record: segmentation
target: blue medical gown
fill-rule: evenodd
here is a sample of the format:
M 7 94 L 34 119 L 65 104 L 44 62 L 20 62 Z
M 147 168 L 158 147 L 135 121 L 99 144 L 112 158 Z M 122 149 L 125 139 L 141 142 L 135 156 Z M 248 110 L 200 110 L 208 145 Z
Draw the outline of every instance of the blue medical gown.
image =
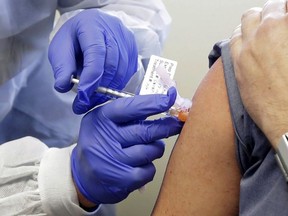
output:
M 50 147 L 64 147 L 69 145 L 76 141 L 81 117 L 73 114 L 71 105 L 76 93 L 72 92 L 61 94 L 57 92 L 53 88 L 54 82 L 53 73 L 49 64 L 47 56 L 47 51 L 49 43 L 49 35 L 52 30 L 56 8 L 62 13 L 72 11 L 81 8 L 98 8 L 109 13 L 113 13 L 121 19 L 134 33 L 138 47 L 139 55 L 143 59 L 142 63 L 152 55 L 160 55 L 163 43 L 166 37 L 168 27 L 171 20 L 161 0 L 129 1 L 123 0 L 21 0 L 1 0 L 0 5 L 1 9 L 0 14 L 0 144 L 14 139 L 29 135 L 38 138 Z
M 62 13 L 82 8 L 98 7 L 120 17 L 127 27 L 133 30 L 137 43 L 139 54 L 144 61 L 149 58 L 151 54 L 159 55 L 171 20 L 161 0 L 129 1 L 123 0 L 29 0 L 0 0 L 0 46 L 0 144 L 18 138 L 29 135 L 37 138 L 44 142 L 48 147 L 63 147 L 68 146 L 75 142 L 77 138 L 81 116 L 73 114 L 71 105 L 76 94 L 71 91 L 64 94 L 60 94 L 54 90 L 54 82 L 53 73 L 49 64 L 47 54 L 49 42 L 49 35 L 52 30 L 53 26 L 56 8 Z M 96 215 L 114 215 L 114 210 L 109 206 L 104 205 Z M 11 186 L 7 186 L 7 191 L 12 190 Z M 121 12 L 125 9 L 125 13 Z
M 49 42 L 49 35 L 52 29 L 57 5 L 57 0 L 1 0 L 0 23 L 0 111 L 0 144 L 10 140 L 29 135 L 39 138 L 49 146 L 62 147 L 67 146 L 74 142 L 78 133 L 80 118 L 72 113 L 71 104 L 75 95 L 72 91 L 66 94 L 60 94 L 53 89 L 54 81 L 53 74 L 47 58 L 47 50 Z
M 63 12 L 80 8 L 101 7 L 110 3 L 115 2 L 115 0 L 20 0 L 1 0 L 0 5 L 1 9 L 0 14 L 0 144 L 18 138 L 29 135 L 37 138 L 43 141 L 48 147 L 64 147 L 70 145 L 76 141 L 81 117 L 73 114 L 71 105 L 75 96 L 74 92 L 63 94 L 56 92 L 53 87 L 54 83 L 53 73 L 49 64 L 47 56 L 47 52 L 49 41 L 49 35 L 52 30 L 56 8 Z

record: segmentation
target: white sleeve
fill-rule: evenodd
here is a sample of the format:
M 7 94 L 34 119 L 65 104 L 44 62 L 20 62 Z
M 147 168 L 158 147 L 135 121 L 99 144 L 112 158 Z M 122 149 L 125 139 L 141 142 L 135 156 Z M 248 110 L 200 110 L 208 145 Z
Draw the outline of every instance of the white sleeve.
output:
M 168 33 L 169 27 L 171 23 L 171 18 L 165 7 L 165 6 L 161 0 L 119 0 L 116 2 L 102 7 L 102 10 L 112 15 L 116 16 L 134 33 L 136 40 L 139 54 L 144 58 L 149 58 L 152 54 L 156 55 L 160 55 L 166 38 Z
M 71 17 L 75 15 L 83 9 L 92 8 L 98 8 L 105 12 L 118 17 L 134 34 L 136 39 L 139 55 L 144 59 L 150 58 L 151 54 L 160 55 L 162 50 L 165 39 L 166 39 L 171 22 L 171 18 L 165 7 L 165 6 L 161 0 L 85 0 L 75 1 L 79 3 L 72 3 L 76 0 L 61 0 L 58 7 L 62 15 L 60 22 L 53 31 L 52 36 L 53 36 L 64 22 Z
M 74 146 L 61 149 L 55 148 L 49 148 L 39 140 L 31 137 L 26 137 L 21 139 L 13 141 L 0 145 L 0 207 L 2 216 L 9 215 L 57 215 L 61 216 L 68 215 L 106 215 L 103 213 L 108 206 L 101 206 L 94 212 L 89 213 L 80 208 L 78 203 L 77 194 L 72 180 L 70 168 L 70 155 Z

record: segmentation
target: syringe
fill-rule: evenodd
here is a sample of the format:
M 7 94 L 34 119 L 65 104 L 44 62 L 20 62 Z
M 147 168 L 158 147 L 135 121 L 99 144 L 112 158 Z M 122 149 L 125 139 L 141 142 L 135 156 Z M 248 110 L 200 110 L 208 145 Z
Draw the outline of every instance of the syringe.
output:
M 103 87 L 99 87 L 94 91 L 96 92 L 108 95 L 112 98 L 115 99 L 119 98 L 123 98 L 132 97 L 136 95 L 128 92 L 120 91 L 118 91 L 111 89 Z M 166 114 L 166 115 L 169 114 L 169 115 L 177 117 L 180 121 L 185 122 L 188 116 L 188 114 L 189 110 L 185 111 L 183 111 L 179 110 L 172 106 Z M 72 83 L 77 84 L 79 83 L 79 80 L 77 78 L 73 78 L 72 76 L 71 81 Z
M 134 94 L 122 91 L 118 91 L 111 89 L 103 87 L 98 87 L 95 91 L 99 93 L 100 93 L 111 96 L 111 97 L 116 99 L 119 98 L 131 97 L 135 96 Z M 72 77 L 71 80 L 72 83 L 77 84 L 79 83 L 79 80 L 75 78 Z

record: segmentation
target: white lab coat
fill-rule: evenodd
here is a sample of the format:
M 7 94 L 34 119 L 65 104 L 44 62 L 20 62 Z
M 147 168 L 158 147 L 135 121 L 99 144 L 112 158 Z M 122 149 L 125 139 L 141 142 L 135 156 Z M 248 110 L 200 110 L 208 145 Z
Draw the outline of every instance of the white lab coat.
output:
M 61 94 L 53 90 L 54 80 L 47 56 L 47 50 L 49 42 L 49 35 L 52 30 L 56 9 L 63 13 L 78 9 L 83 9 L 95 7 L 120 18 L 126 26 L 134 32 L 140 56 L 144 63 L 152 54 L 159 55 L 171 20 L 161 0 L 54 0 L 2 0 L 0 4 L 1 8 L 0 15 L 0 144 L 11 140 L 15 141 L 0 146 L 0 205 L 1 215 L 37 214 L 42 215 L 70 215 L 86 214 L 79 209 L 73 185 L 71 184 L 69 151 L 72 151 L 70 145 L 76 142 L 81 116 L 74 115 L 70 107 L 75 96 L 73 92 Z M 16 140 L 14 140 L 29 135 L 41 139 L 36 141 L 31 138 Z M 99 215 L 103 213 L 105 206 L 100 208 Z M 59 156 L 56 165 L 53 158 Z M 51 149 L 47 147 L 58 147 L 63 149 Z M 63 167 L 57 171 L 56 166 Z M 55 184 L 49 185 L 54 180 Z M 61 197 L 60 201 L 56 197 Z M 14 163 L 18 164 L 10 166 Z

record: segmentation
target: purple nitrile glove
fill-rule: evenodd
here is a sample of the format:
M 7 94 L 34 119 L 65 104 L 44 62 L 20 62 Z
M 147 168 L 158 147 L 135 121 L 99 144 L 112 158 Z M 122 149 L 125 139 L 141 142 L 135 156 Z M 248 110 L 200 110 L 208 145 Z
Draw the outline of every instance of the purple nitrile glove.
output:
M 160 139 L 169 137 L 177 134 L 181 131 L 183 124 L 174 117 L 167 117 L 154 120 L 144 120 L 149 116 L 167 111 L 173 105 L 176 98 L 176 88 L 171 88 L 166 95 L 139 95 L 129 98 L 121 98 L 97 108 L 84 115 L 81 126 L 78 143 L 74 149 L 71 158 L 72 175 L 75 183 L 78 189 L 87 199 L 96 204 L 107 203 L 117 203 L 124 199 L 133 191 L 152 181 L 156 171 L 152 161 L 163 156 L 164 150 L 164 144 Z
M 132 76 L 137 70 L 137 64 L 138 52 L 134 36 L 132 32 L 126 28 L 118 18 L 104 13 L 96 9 L 88 9 L 81 12 L 67 21 L 59 30 L 54 37 L 49 47 L 49 59 L 54 73 L 55 81 L 55 89 L 60 92 L 67 92 L 74 86 L 71 82 L 71 76 L 79 77 L 80 81 L 78 87 L 77 95 L 73 104 L 73 111 L 77 114 L 81 114 L 86 112 L 93 107 L 108 100 L 105 96 L 94 92 L 97 87 L 101 86 L 119 90 L 123 89 Z

